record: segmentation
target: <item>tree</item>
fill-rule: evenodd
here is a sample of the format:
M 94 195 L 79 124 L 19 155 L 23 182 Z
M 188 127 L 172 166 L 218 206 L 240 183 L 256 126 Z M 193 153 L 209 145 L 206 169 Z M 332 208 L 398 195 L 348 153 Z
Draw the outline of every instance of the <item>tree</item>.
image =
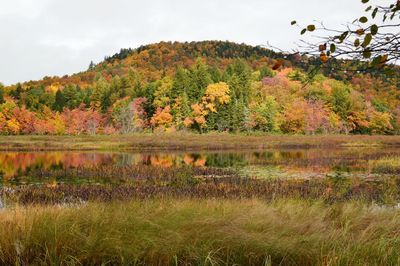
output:
M 250 92 L 251 82 L 251 70 L 249 66 L 242 60 L 236 60 L 230 65 L 229 65 L 226 71 L 226 75 L 228 76 L 228 83 L 231 89 L 232 93 L 231 95 L 233 99 L 242 100 L 246 106 L 248 105 Z
M 120 132 L 124 134 L 141 131 L 146 125 L 146 113 L 144 107 L 145 103 L 147 102 L 147 98 L 136 98 L 132 101 L 127 97 L 118 101 L 113 105 L 112 114 L 112 118 L 117 128 Z
M 306 121 L 306 102 L 302 100 L 298 100 L 296 101 L 291 103 L 285 106 L 284 111 L 282 115 L 282 119 L 280 127 L 283 132 L 286 133 L 296 133 L 294 134 L 304 133 L 305 129 Z
M 91 101 L 91 107 L 92 107 L 97 110 L 106 111 L 110 105 L 111 104 L 110 99 L 110 87 L 104 77 L 100 76 L 97 80 L 94 85 L 93 92 L 90 99 Z
M 349 114 L 351 106 L 350 92 L 350 88 L 343 84 L 339 82 L 334 82 L 333 84 L 331 102 L 334 111 L 344 120 L 346 120 Z
M 66 105 L 66 98 L 63 92 L 59 89 L 60 90 L 57 90 L 55 97 L 55 102 L 53 106 L 53 110 L 55 110 L 61 112 L 64 108 Z
M 94 69 L 95 67 L 95 65 L 93 61 L 91 61 L 88 68 L 89 71 Z
M 4 87 L 2 83 L 0 83 L 0 104 L 3 104 L 5 102 L 4 99 Z
M 400 25 L 400 18 L 399 14 L 400 8 L 400 1 L 396 0 L 391 0 L 390 3 L 378 5 L 371 5 L 369 0 L 360 0 L 366 5 L 365 13 L 351 23 L 347 24 L 343 29 L 333 29 L 327 28 L 322 22 L 319 27 L 313 24 L 307 26 L 302 29 L 301 33 L 320 31 L 323 35 L 319 37 L 323 40 L 316 43 L 306 42 L 305 49 L 306 54 L 319 56 L 322 62 L 326 63 L 331 58 L 338 58 L 349 57 L 353 59 L 368 59 L 371 67 L 383 68 L 388 63 L 396 63 L 400 58 L 400 33 L 398 29 Z M 291 25 L 297 25 L 297 21 L 292 21 Z
M 153 116 L 150 121 L 151 125 L 155 128 L 161 128 L 162 130 L 166 130 L 170 128 L 172 124 L 173 118 L 173 117 L 171 114 L 171 108 L 169 105 L 164 108 L 158 107 L 155 114 Z
M 278 118 L 280 107 L 273 96 L 268 96 L 260 103 L 252 103 L 250 106 L 250 111 L 251 113 L 249 122 L 252 129 L 268 132 L 273 132 L 279 130 L 279 123 Z
M 212 80 L 207 68 L 207 66 L 203 63 L 201 59 L 196 60 L 196 64 L 191 67 L 189 71 L 189 82 L 188 87 L 186 92 L 188 96 L 191 103 L 193 103 L 199 101 L 204 93 L 205 90 L 208 85 L 212 83 Z
M 307 134 L 324 133 L 328 133 L 335 132 L 332 123 L 331 125 L 330 116 L 331 112 L 328 108 L 323 101 L 318 101 L 309 100 L 306 105 L 305 132 Z
M 160 81 L 159 85 L 154 93 L 154 99 L 153 104 L 155 108 L 159 108 L 159 107 L 163 108 L 171 104 L 172 99 L 171 95 L 173 86 L 173 82 L 171 78 L 167 77 L 165 77 Z
M 181 67 L 178 67 L 178 68 L 173 79 L 172 90 L 172 97 L 175 98 L 181 95 L 185 94 L 187 95 L 190 84 L 190 79 L 187 70 Z
M 266 77 L 270 77 L 270 78 L 275 76 L 275 74 L 273 70 L 267 65 L 265 65 L 260 69 L 260 73 L 259 80 L 261 80 Z
M 16 100 L 20 100 L 20 97 L 24 90 L 23 89 L 21 84 L 19 83 L 15 86 L 17 87 L 9 92 L 11 93 L 9 93 L 11 97 L 12 97 Z

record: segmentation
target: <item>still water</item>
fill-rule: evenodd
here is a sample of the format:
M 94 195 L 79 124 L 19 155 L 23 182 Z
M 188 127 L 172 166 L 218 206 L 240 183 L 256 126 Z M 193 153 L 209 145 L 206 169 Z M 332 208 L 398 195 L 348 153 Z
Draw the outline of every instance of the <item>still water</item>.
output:
M 179 167 L 210 167 L 235 169 L 244 175 L 262 178 L 319 178 L 335 173 L 339 173 L 350 176 L 354 175 L 367 177 L 378 175 L 374 170 L 375 162 L 389 158 L 397 161 L 400 157 L 400 149 L 392 148 L 340 148 L 338 149 L 279 149 L 256 151 L 234 151 L 212 152 L 184 152 L 120 153 L 92 152 L 0 152 L 0 179 L 2 184 L 23 182 L 28 183 L 33 172 L 40 170 L 61 170 L 80 169 L 110 166 L 115 167 L 125 167 L 141 165 L 164 168 Z M 390 173 L 396 177 L 399 173 Z

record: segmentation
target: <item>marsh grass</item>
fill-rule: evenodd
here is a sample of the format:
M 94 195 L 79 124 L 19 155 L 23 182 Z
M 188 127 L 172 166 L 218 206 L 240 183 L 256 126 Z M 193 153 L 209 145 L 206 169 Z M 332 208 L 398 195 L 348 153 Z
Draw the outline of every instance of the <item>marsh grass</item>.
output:
M 148 133 L 128 135 L 98 135 L 92 136 L 88 135 L 72 136 L 0 136 L 0 150 L 7 151 L 13 150 L 24 151 L 55 150 L 103 150 L 114 151 L 118 150 L 123 151 L 133 150 L 137 151 L 152 150 L 221 150 L 244 149 L 288 148 L 336 147 L 340 146 L 353 147 L 378 147 L 387 146 L 396 147 L 400 146 L 400 140 L 399 136 L 369 136 L 323 135 L 309 136 L 295 135 L 297 136 L 286 135 L 234 134 L 220 133 L 198 134 L 179 132 L 168 134 L 152 134 Z
M 372 168 L 372 172 L 376 173 L 391 174 L 400 174 L 400 156 L 389 156 L 374 161 L 370 161 L 370 167 Z
M 24 265 L 114 265 L 118 264 L 131 265 L 266 265 L 270 263 L 277 265 L 395 265 L 399 263 L 400 210 L 393 208 L 383 208 L 358 202 L 351 202 L 329 205 L 319 202 L 288 200 L 274 201 L 268 204 L 259 200 L 167 200 L 137 200 L 128 202 L 92 203 L 77 208 L 43 207 L 18 207 L 0 213 L 0 262 L 5 265 L 17 264 Z
M 363 200 L 367 202 L 375 202 L 380 204 L 395 205 L 400 201 L 400 178 L 387 176 L 377 179 L 349 178 L 339 174 L 319 179 L 262 179 L 243 177 L 229 170 L 208 168 L 186 168 L 168 169 L 149 167 L 149 173 L 142 168 L 143 172 L 139 175 L 135 170 L 132 177 L 129 172 L 125 172 L 126 176 L 117 182 L 70 184 L 72 183 L 49 183 L 33 185 L 4 186 L 0 190 L 0 196 L 7 205 L 19 204 L 23 205 L 38 204 L 61 204 L 97 201 L 108 202 L 116 200 L 128 201 L 132 199 L 155 199 L 168 198 L 180 200 L 185 199 L 197 199 L 202 200 L 211 198 L 226 199 L 260 199 L 268 201 L 279 199 L 290 199 L 321 200 L 328 203 L 341 202 L 351 200 Z M 106 170 L 106 174 L 96 173 L 104 178 L 111 172 Z M 91 169 L 88 176 L 94 174 Z M 149 174 L 145 179 L 145 173 Z M 70 178 L 75 178 L 73 174 Z

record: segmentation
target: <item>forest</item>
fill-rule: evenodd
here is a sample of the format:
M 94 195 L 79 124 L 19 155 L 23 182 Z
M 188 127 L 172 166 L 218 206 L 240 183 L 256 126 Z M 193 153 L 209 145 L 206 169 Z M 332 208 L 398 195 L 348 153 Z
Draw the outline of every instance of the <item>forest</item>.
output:
M 0 135 L 39 135 L 126 134 L 138 132 L 164 132 L 187 131 L 202 133 L 211 132 L 263 132 L 273 134 L 400 134 L 400 81 L 398 68 L 392 65 L 393 75 L 386 76 L 364 68 L 362 61 L 346 60 L 334 60 L 324 63 L 317 59 L 298 56 L 289 57 L 265 48 L 220 41 L 206 41 L 189 43 L 165 42 L 140 47 L 136 49 L 125 49 L 97 64 L 91 62 L 87 71 L 64 77 L 46 77 L 38 81 L 33 81 L 6 86 L 0 85 Z

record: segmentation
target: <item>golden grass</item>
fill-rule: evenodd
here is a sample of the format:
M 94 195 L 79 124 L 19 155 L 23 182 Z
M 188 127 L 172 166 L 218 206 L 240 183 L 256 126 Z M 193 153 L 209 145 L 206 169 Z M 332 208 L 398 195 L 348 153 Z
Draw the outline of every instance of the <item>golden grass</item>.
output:
M 211 200 L 153 200 L 105 203 L 91 203 L 85 206 L 71 208 L 63 207 L 31 207 L 8 210 L 0 212 L 0 260 L 1 264 L 44 265 L 98 265 L 102 264 L 149 265 L 320 265 L 398 265 L 400 261 L 400 210 L 393 208 L 384 208 L 357 202 L 350 202 L 332 205 L 316 202 L 285 200 L 273 202 L 268 204 L 259 200 Z

